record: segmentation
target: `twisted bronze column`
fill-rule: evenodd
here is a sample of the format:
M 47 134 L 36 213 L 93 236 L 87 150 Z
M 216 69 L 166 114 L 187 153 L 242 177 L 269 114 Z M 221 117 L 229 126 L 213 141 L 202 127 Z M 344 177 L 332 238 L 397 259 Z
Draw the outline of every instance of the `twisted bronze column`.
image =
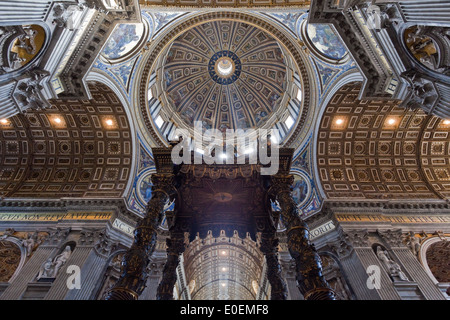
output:
M 317 253 L 315 247 L 310 243 L 308 226 L 299 216 L 297 205 L 291 194 L 291 187 L 294 181 L 293 175 L 281 175 L 279 174 L 271 177 L 271 186 L 269 190 L 269 195 L 275 200 L 277 200 L 281 208 L 281 214 L 282 220 L 287 229 L 288 248 L 290 253 L 296 264 L 296 269 L 298 288 L 306 300 L 335 300 L 335 295 L 323 276 L 321 259 Z
M 163 270 L 163 275 L 157 290 L 157 300 L 173 300 L 173 292 L 174 288 L 177 278 L 176 270 L 178 265 L 180 261 L 180 254 L 184 252 L 185 248 L 184 239 L 184 233 L 172 233 L 170 238 L 166 240 L 167 246 L 167 260 Z
M 151 179 L 153 184 L 152 191 L 152 197 L 147 205 L 145 217 L 139 222 L 134 233 L 134 241 L 131 247 L 126 253 L 123 258 L 121 268 L 121 275 L 114 287 L 109 290 L 105 296 L 105 300 L 137 300 L 144 289 L 147 276 L 147 265 L 156 245 L 157 229 L 161 222 L 163 215 L 165 205 L 176 191 L 174 187 L 174 174 L 152 174 Z
M 281 274 L 281 267 L 278 258 L 277 254 L 278 250 L 278 240 L 275 236 L 275 232 L 263 232 L 261 236 L 261 244 L 260 248 L 261 252 L 265 255 L 267 266 L 267 274 L 268 280 L 271 286 L 271 300 L 287 300 L 287 287 L 285 282 Z

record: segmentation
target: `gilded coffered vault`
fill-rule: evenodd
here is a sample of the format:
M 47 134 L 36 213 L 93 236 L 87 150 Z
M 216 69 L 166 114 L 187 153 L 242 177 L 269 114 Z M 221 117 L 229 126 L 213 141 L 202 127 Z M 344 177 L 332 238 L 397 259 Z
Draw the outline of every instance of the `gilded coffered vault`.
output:
M 450 1 L 401 0 L 195 0 L 0 0 L 0 300 L 449 300 L 450 182 Z M 258 144 L 227 145 L 249 133 Z M 210 129 L 219 139 L 217 150 L 201 134 Z M 182 162 L 172 153 L 182 147 Z M 265 174 L 275 163 L 278 171 Z M 238 136 L 225 137 L 228 129 Z M 264 138 L 266 128 L 272 134 Z
M 117 97 L 108 87 L 99 83 L 93 83 L 89 86 L 93 100 L 51 100 L 51 107 L 42 112 L 32 111 L 11 117 L 1 125 L 1 156 L 2 162 L 0 186 L 3 198 L 18 198 L 32 196 L 38 198 L 84 197 L 120 197 L 125 189 L 131 172 L 132 152 L 132 144 L 130 126 L 124 109 Z
M 358 93 L 361 87 L 359 82 L 346 85 L 337 91 L 326 108 L 321 120 L 318 134 L 317 149 L 318 168 L 323 188 L 330 199 L 346 197 L 351 198 L 380 199 L 448 199 L 450 186 L 448 172 L 450 162 L 448 150 L 449 137 L 448 132 L 450 125 L 445 120 L 425 114 L 422 110 L 408 111 L 398 107 L 398 103 L 393 101 L 359 100 Z

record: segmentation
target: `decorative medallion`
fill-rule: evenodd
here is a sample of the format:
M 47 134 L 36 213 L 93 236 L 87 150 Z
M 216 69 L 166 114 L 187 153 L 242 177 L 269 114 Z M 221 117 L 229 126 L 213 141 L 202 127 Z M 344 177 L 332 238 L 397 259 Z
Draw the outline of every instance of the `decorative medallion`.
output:
M 226 85 L 230 84 L 236 81 L 239 77 L 241 73 L 241 62 L 235 53 L 227 50 L 222 51 L 218 52 L 211 57 L 208 67 L 208 71 L 212 79 L 219 84 Z
M 311 191 L 311 187 L 307 179 L 304 175 L 294 174 L 294 182 L 292 188 L 292 196 L 294 200 L 299 206 L 304 204 L 305 200 L 310 197 L 309 196 Z

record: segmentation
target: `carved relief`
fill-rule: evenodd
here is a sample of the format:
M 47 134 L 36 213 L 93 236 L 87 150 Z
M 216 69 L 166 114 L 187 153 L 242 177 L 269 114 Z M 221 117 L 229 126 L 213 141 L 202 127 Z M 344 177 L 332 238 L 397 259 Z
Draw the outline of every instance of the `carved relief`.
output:
M 450 65 L 450 58 L 448 48 L 450 44 L 449 33 L 450 35 L 450 28 L 446 27 L 429 26 L 415 25 L 417 26 L 412 26 L 405 30 L 404 36 L 406 45 L 408 49 L 411 53 L 421 64 L 430 69 L 444 74 L 448 74 Z
M 387 242 L 390 247 L 402 247 L 404 246 L 403 241 L 403 234 L 401 229 L 396 229 L 398 230 L 389 230 L 383 231 L 377 230 L 378 234 Z
M 418 110 L 422 109 L 428 112 L 432 110 L 438 99 L 439 95 L 434 84 L 434 82 L 423 78 L 414 71 L 410 72 L 402 73 L 402 77 L 406 79 L 410 82 L 409 92 L 409 96 L 401 103 L 400 107 L 410 110 Z
M 118 248 L 119 244 L 119 242 L 111 239 L 109 235 L 105 233 L 100 234 L 100 238 L 95 246 L 95 250 L 98 254 L 106 257 L 107 256 L 112 252 Z
M 50 74 L 46 71 L 34 69 L 23 74 L 17 83 L 16 88 L 13 94 L 13 97 L 22 112 L 29 109 L 34 110 L 40 110 L 45 109 L 50 107 L 50 104 L 47 100 L 42 94 L 41 91 L 44 88 L 41 84 L 42 80 Z
M 7 228 L 0 237 L 0 240 L 6 240 L 9 238 L 13 238 L 19 242 L 24 249 L 26 254 L 26 258 L 30 258 L 37 247 L 45 241 L 48 236 L 48 232 L 33 231 L 35 232 L 24 232 L 16 231 L 11 228 Z
M 344 238 L 347 242 L 351 243 L 353 247 L 368 247 L 370 246 L 369 235 L 367 230 L 349 230 L 344 233 Z
M 404 244 L 408 246 L 409 250 L 410 249 L 414 256 L 418 257 L 419 255 L 420 248 L 422 239 L 424 238 L 420 235 L 416 234 L 412 231 L 404 235 L 404 241 L 403 239 Z
M 35 25 L 25 25 L 21 26 L 0 26 L 0 74 L 14 71 L 23 67 L 32 61 L 40 51 L 45 41 L 45 31 L 41 26 Z
M 82 5 L 70 5 L 62 3 L 58 3 L 54 5 L 53 10 L 53 19 L 54 17 L 53 23 L 60 27 L 66 28 L 70 30 L 74 30 L 75 25 L 74 23 L 73 16 L 76 11 L 82 11 Z
M 22 246 L 25 247 L 27 257 L 31 256 L 33 251 L 42 243 L 46 236 L 39 236 L 39 232 L 35 231 L 34 233 L 28 233 L 28 235 L 26 239 L 22 240 Z
M 49 231 L 49 235 L 46 239 L 45 244 L 50 244 L 48 245 L 57 244 L 61 241 L 65 240 L 69 234 L 71 230 L 72 229 L 70 227 L 66 228 L 55 227 L 57 228 L 50 228 Z
M 353 248 L 351 244 L 348 242 L 349 238 L 346 238 L 346 236 L 344 236 L 332 243 L 327 244 L 332 248 L 332 249 L 335 254 L 341 259 L 347 257 L 353 252 Z
M 80 237 L 78 241 L 79 246 L 80 245 L 90 245 L 92 246 L 105 237 L 105 229 L 99 229 L 83 228 L 80 232 Z

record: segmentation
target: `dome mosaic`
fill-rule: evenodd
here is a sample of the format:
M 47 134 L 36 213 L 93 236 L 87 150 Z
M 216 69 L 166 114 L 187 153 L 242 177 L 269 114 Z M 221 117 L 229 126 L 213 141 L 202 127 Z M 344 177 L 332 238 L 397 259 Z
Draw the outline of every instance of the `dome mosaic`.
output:
M 196 26 L 179 36 L 172 44 L 165 57 L 163 85 L 170 111 L 179 116 L 186 126 L 193 127 L 196 121 L 201 121 L 204 128 L 216 128 L 223 131 L 227 129 L 243 129 L 264 127 L 273 113 L 280 108 L 287 85 L 286 77 L 287 69 L 283 53 L 277 41 L 269 34 L 258 28 L 242 22 L 232 21 L 213 21 Z

